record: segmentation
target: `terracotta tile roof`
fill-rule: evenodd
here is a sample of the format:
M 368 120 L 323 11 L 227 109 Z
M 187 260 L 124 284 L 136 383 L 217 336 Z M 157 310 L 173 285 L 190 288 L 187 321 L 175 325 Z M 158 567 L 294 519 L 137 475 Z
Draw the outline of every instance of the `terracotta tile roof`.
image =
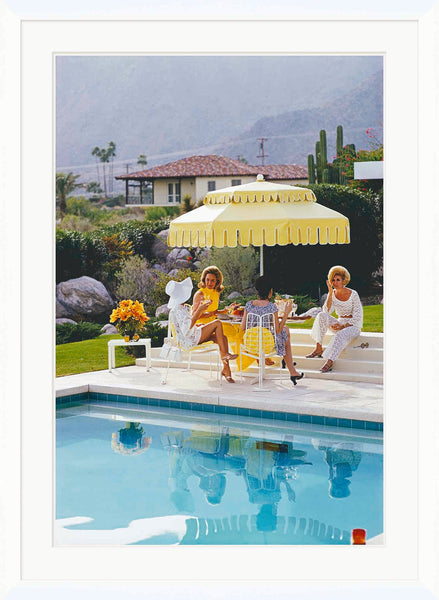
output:
M 237 160 L 222 156 L 212 155 L 206 156 L 193 156 L 155 167 L 145 170 L 123 175 L 117 177 L 117 179 L 122 179 L 138 177 L 153 178 L 186 177 L 205 176 L 253 175 L 257 175 L 259 171 L 257 167 L 245 164 Z
M 274 179 L 307 179 L 307 168 L 299 165 L 267 165 L 264 167 L 245 164 L 240 161 L 223 156 L 213 155 L 206 156 L 192 156 L 169 163 L 144 170 L 118 176 L 115 178 L 120 180 L 129 179 L 151 179 L 168 178 L 173 177 L 178 178 L 202 176 L 233 176 L 256 175 L 262 172 L 267 180 Z
M 306 167 L 294 164 L 288 164 L 286 165 L 267 165 L 264 167 L 259 167 L 264 175 L 266 180 L 280 180 L 303 179 L 308 179 L 308 170 Z

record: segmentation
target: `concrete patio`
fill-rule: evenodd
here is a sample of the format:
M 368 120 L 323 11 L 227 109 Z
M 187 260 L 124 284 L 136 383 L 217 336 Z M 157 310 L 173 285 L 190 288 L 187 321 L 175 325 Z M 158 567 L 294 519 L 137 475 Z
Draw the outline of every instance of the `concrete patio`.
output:
M 210 404 L 229 407 L 236 407 L 347 419 L 353 419 L 383 423 L 383 386 L 379 384 L 308 378 L 301 380 L 294 389 L 286 373 L 282 372 L 281 378 L 265 380 L 264 385 L 269 390 L 261 392 L 247 379 L 240 383 L 238 374 L 234 385 L 224 381 L 221 386 L 214 373 L 211 377 L 207 370 L 196 370 L 188 371 L 184 368 L 170 368 L 166 385 L 161 384 L 165 368 L 153 366 L 148 373 L 142 366 L 121 367 L 110 373 L 106 370 L 57 378 L 55 383 L 56 395 L 58 397 L 84 392 L 97 392 L 110 394 L 185 401 L 195 404 Z

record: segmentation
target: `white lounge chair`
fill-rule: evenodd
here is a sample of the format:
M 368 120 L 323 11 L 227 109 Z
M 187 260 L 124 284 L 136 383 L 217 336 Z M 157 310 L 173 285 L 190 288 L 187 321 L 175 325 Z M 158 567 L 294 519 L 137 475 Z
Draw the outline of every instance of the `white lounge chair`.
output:
M 221 372 L 222 368 L 222 364 L 220 350 L 218 344 L 211 341 L 208 341 L 193 347 L 190 350 L 182 349 L 179 344 L 177 338 L 174 325 L 171 316 L 169 316 L 168 325 L 168 336 L 165 341 L 165 344 L 176 350 L 168 353 L 167 360 L 167 366 L 166 371 L 161 383 L 166 385 L 169 368 L 171 362 L 181 361 L 181 355 L 184 353 L 189 355 L 188 360 L 187 371 L 190 371 L 191 367 L 192 354 L 217 354 L 217 380 L 222 384 Z M 209 359 L 209 365 L 210 377 L 212 374 L 212 361 Z

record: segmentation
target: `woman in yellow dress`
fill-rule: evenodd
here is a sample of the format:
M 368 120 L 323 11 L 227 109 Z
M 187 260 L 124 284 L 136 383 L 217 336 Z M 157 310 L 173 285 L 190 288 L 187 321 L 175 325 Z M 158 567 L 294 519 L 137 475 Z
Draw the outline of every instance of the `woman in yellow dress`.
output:
M 200 288 L 194 295 L 192 311 L 196 311 L 201 302 L 207 300 L 212 301 L 196 322 L 196 324 L 205 324 L 215 320 L 218 314 L 225 313 L 234 309 L 238 304 L 233 303 L 220 311 L 219 306 L 220 293 L 224 289 L 223 282 L 223 276 L 220 270 L 216 266 L 212 265 L 205 268 L 202 273 L 198 287 Z M 222 322 L 223 330 L 230 343 L 235 345 L 235 352 L 239 354 L 239 347 L 244 333 L 241 329 L 239 324 Z M 226 379 L 231 383 L 235 383 L 231 376 Z

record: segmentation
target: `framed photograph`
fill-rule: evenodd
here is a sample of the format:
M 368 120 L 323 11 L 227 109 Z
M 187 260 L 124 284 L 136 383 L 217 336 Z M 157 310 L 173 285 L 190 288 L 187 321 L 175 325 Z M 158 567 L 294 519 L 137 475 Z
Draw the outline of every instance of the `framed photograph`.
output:
M 421 585 L 438 590 L 434 566 L 434 506 L 434 485 L 419 460 L 428 456 L 424 431 L 434 435 L 427 406 L 420 411 L 417 314 L 424 324 L 417 292 L 409 296 L 409 320 L 400 296 L 405 295 L 407 277 L 426 273 L 427 263 L 419 269 L 418 219 L 433 230 L 434 225 L 418 207 L 418 192 L 422 189 L 417 160 L 410 160 L 410 174 L 407 178 L 407 153 L 419 155 L 418 123 L 428 131 L 427 118 L 418 111 L 419 88 L 432 92 L 435 80 L 426 75 L 427 64 L 418 61 L 433 49 L 427 45 L 433 39 L 430 21 L 424 24 L 425 39 L 419 44 L 419 20 L 357 21 L 154 21 L 21 21 L 21 215 L 14 206 L 15 222 L 21 219 L 21 261 L 22 329 L 21 356 L 21 407 L 6 405 L 7 417 L 21 423 L 21 460 L 17 453 L 11 462 L 16 500 L 21 489 L 21 514 L 15 506 L 8 528 L 8 585 L 49 581 L 64 582 L 177 582 L 206 584 L 217 579 L 230 584 L 265 582 L 283 582 L 279 594 L 311 581 L 317 591 L 344 581 L 346 592 L 359 582 L 379 582 L 391 592 L 394 582 L 408 593 Z M 334 546 L 254 545 L 171 546 L 65 545 L 54 544 L 55 504 L 55 406 L 54 399 L 55 359 L 54 321 L 55 313 L 55 175 L 57 168 L 55 152 L 55 68 L 57 57 L 78 56 L 174 56 L 183 55 L 350 56 L 374 56 L 383 58 L 385 175 L 384 180 L 384 337 L 384 412 L 385 434 L 384 457 L 384 543 L 362 547 L 347 545 Z M 407 365 L 407 348 L 411 349 L 412 360 Z

